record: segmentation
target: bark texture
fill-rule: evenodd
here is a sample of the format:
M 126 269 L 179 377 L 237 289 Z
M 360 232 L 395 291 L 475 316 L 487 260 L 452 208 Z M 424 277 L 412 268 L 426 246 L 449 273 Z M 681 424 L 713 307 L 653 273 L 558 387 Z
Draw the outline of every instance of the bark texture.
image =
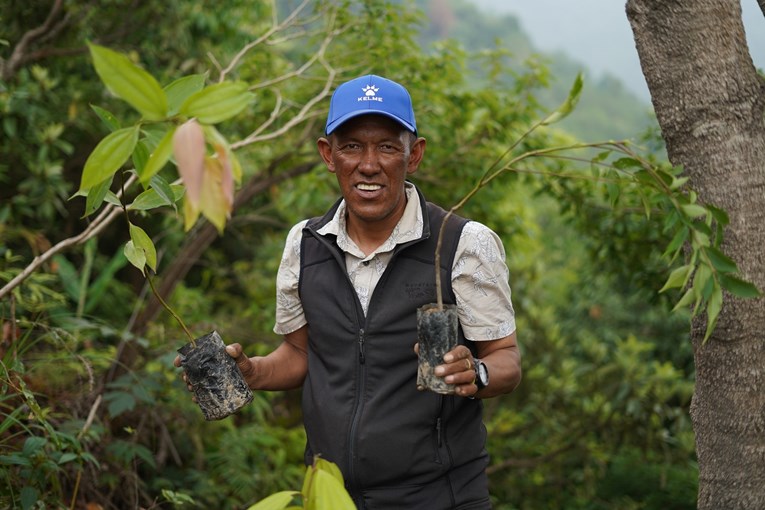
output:
M 746 43 L 739 0 L 629 0 L 626 5 L 641 63 L 671 163 L 683 166 L 701 201 L 726 209 L 732 222 L 725 232 L 723 250 L 737 262 L 744 278 L 765 290 L 765 128 L 763 122 L 765 88 L 753 65 Z M 695 320 L 691 329 L 697 378 L 691 409 L 699 464 L 698 509 L 765 509 L 765 300 L 740 300 L 727 295 L 716 330 L 706 344 L 702 344 L 705 328 L 704 320 Z

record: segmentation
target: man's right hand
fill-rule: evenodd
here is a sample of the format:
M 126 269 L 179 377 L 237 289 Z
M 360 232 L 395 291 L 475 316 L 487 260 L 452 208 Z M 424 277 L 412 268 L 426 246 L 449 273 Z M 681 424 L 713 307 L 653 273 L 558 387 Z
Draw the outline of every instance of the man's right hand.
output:
M 239 343 L 236 343 L 225 346 L 225 350 L 228 355 L 235 359 L 236 362 L 246 381 L 250 384 L 250 379 L 255 377 L 255 370 L 252 361 L 244 353 L 242 347 Z M 189 382 L 184 369 L 182 374 L 182 378 L 189 392 L 193 392 L 193 387 Z M 174 366 L 182 368 L 180 356 L 176 356 L 173 362 Z M 192 396 L 192 400 L 196 403 L 196 398 Z
M 248 356 L 244 354 L 242 347 L 239 343 L 232 343 L 234 344 L 227 345 L 225 349 L 227 354 L 233 358 L 234 358 L 245 380 L 252 389 L 251 381 L 255 378 L 256 372 L 253 361 Z

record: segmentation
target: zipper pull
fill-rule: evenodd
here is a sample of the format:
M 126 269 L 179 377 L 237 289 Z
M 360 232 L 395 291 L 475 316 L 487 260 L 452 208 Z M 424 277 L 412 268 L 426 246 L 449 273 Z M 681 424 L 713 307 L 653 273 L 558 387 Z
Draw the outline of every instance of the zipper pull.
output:
M 358 339 L 359 347 L 359 360 L 360 364 L 364 364 L 365 362 L 364 347 L 364 329 L 361 329 L 359 333 L 359 341 Z

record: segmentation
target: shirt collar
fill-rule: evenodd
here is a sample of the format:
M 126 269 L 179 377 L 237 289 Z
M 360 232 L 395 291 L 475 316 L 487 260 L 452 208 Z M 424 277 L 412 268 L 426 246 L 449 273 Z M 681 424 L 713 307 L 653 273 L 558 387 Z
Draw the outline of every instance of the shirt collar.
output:
M 423 220 L 420 199 L 413 184 L 407 181 L 405 187 L 407 202 L 404 212 L 388 239 L 369 256 L 365 256 L 348 235 L 346 225 L 346 202 L 342 200 L 331 221 L 316 232 L 321 235 L 334 234 L 337 238 L 337 245 L 343 251 L 363 259 L 372 258 L 375 254 L 392 251 L 396 245 L 415 240 L 421 237 L 423 233 Z

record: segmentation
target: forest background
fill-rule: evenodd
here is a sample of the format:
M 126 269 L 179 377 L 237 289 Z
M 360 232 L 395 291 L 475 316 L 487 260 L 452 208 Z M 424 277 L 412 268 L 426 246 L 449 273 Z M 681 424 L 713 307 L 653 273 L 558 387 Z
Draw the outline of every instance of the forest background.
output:
M 0 285 L 9 281 L 33 260 L 63 242 L 65 247 L 0 302 L 3 323 L 0 410 L 0 504 L 13 508 L 243 508 L 278 490 L 299 487 L 304 471 L 299 393 L 261 393 L 236 417 L 205 423 L 171 363 L 183 333 L 150 297 L 145 280 L 122 255 L 128 229 L 112 226 L 85 240 L 67 243 L 95 221 L 84 216 L 86 198 L 75 195 L 84 163 L 96 144 L 113 128 L 107 121 L 130 123 L 136 113 L 106 91 L 95 72 L 85 43 L 91 41 L 127 54 L 165 85 L 187 75 L 205 74 L 211 84 L 227 73 L 249 83 L 256 98 L 246 110 L 220 126 L 244 170 L 232 217 L 222 235 L 203 219 L 186 234 L 176 208 L 168 203 L 163 216 L 132 209 L 130 219 L 151 233 L 159 254 L 158 284 L 195 333 L 217 328 L 226 342 L 241 342 L 250 355 L 269 352 L 281 340 L 273 334 L 274 279 L 287 229 L 299 220 L 322 212 L 337 198 L 337 187 L 316 156 L 315 139 L 321 132 L 332 85 L 359 74 L 373 71 L 407 83 L 417 108 L 419 128 L 428 141 L 427 159 L 414 179 L 431 200 L 448 207 L 468 191 L 485 168 L 553 105 L 563 101 L 582 64 L 537 52 L 515 17 L 481 12 L 465 0 L 417 2 L 415 6 L 377 2 L 313 2 L 290 19 L 299 2 L 278 2 L 278 13 L 266 2 L 234 0 L 220 10 L 215 2 L 194 1 L 160 4 L 127 1 L 55 2 L 34 1 L 0 5 L 2 72 L 0 87 Z M 491 492 L 497 509 L 695 508 L 697 469 L 688 410 L 694 379 L 687 313 L 671 312 L 678 295 L 659 292 L 672 268 L 662 255 L 671 237 L 646 216 L 638 196 L 609 182 L 582 176 L 580 157 L 537 159 L 485 187 L 461 212 L 494 228 L 505 242 L 525 368 L 523 384 L 511 395 L 486 401 Z M 648 106 L 611 77 L 585 83 L 580 106 L 557 127 L 538 131 L 522 143 L 526 151 L 567 143 L 629 138 L 650 158 L 665 158 Z M 111 190 L 127 204 L 140 190 L 115 181 Z M 170 164 L 159 175 L 174 180 Z

